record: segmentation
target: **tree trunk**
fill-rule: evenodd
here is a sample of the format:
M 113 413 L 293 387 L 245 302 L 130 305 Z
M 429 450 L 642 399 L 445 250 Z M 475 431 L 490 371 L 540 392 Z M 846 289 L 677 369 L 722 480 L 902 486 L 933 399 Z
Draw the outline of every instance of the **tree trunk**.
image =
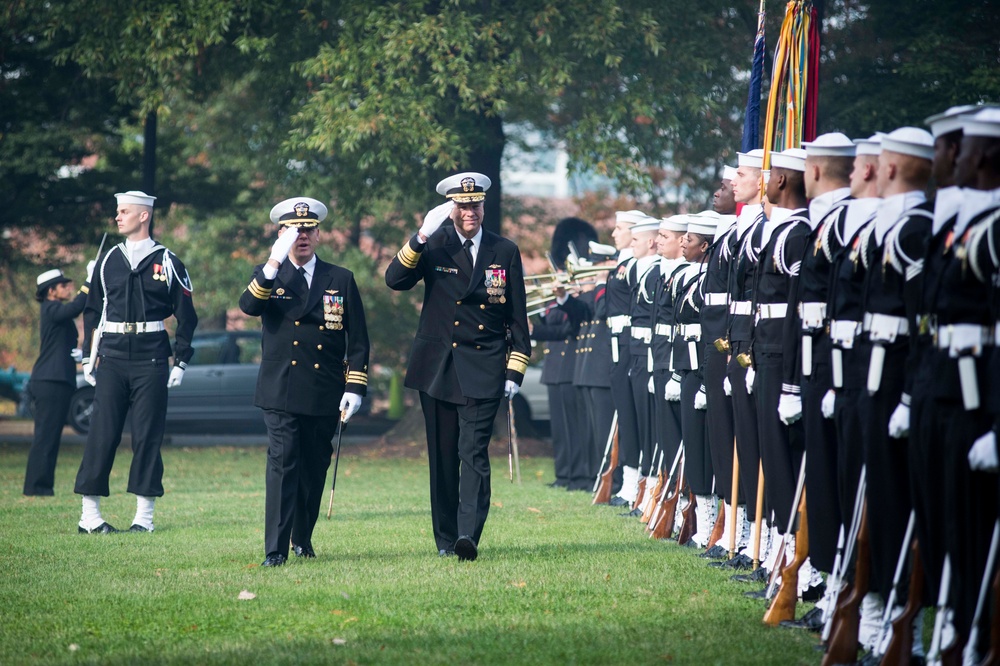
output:
M 490 178 L 492 184 L 484 203 L 484 229 L 500 234 L 502 217 L 501 198 L 502 190 L 500 173 L 501 161 L 505 142 L 505 138 L 502 121 L 499 117 L 487 117 L 481 114 L 474 116 L 479 129 L 471 134 L 475 142 L 470 149 L 467 166 L 460 169 L 480 172 Z

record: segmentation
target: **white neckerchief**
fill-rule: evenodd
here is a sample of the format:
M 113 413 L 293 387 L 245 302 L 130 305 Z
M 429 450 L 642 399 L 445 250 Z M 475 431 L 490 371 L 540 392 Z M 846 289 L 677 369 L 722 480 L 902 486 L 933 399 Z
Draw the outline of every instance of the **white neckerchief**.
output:
M 317 260 L 315 253 L 308 262 L 301 267 L 305 271 L 303 276 L 306 280 L 308 286 L 311 288 L 312 280 Z M 299 266 L 289 257 L 289 261 L 296 271 L 298 271 Z
M 660 257 L 660 267 L 661 277 L 664 279 L 668 278 L 675 268 L 677 268 L 683 261 L 683 257 L 671 258 Z
M 483 231 L 481 225 L 471 240 L 472 244 L 470 250 L 473 266 L 474 267 L 477 260 L 479 248 L 480 248 L 483 236 Z M 458 233 L 456 228 L 456 233 L 461 244 L 464 246 L 465 240 L 467 240 L 464 236 Z
M 815 230 L 819 223 L 829 212 L 834 204 L 850 195 L 850 187 L 836 189 L 825 193 L 811 200 L 808 207 L 809 211 L 809 223 L 811 228 Z
M 874 231 L 877 244 L 881 246 L 887 232 L 900 218 L 905 211 L 926 201 L 925 192 L 918 190 L 908 192 L 902 193 L 882 199 L 877 211 Z
M 661 257 L 654 253 L 643 257 L 636 259 L 637 278 L 641 279 L 654 262 L 658 261 Z
M 762 204 L 746 204 L 742 209 L 736 220 L 737 232 L 737 238 L 742 239 L 745 234 L 753 225 L 762 212 L 763 208 Z
M 957 214 L 963 202 L 965 190 L 957 186 L 950 186 L 937 190 L 934 203 L 934 214 L 932 230 L 932 234 L 935 235 L 940 231 L 946 221 Z
M 978 190 L 966 188 L 962 190 L 963 196 L 956 223 L 955 232 L 956 237 L 961 236 L 970 222 L 975 216 L 1000 202 L 1000 188 L 992 190 Z
M 137 241 L 125 240 L 125 247 L 127 251 L 127 256 L 132 270 L 135 270 L 141 260 L 147 256 L 150 249 L 155 245 L 155 241 L 151 237 Z
M 790 209 L 774 206 L 773 205 L 770 218 L 765 221 L 762 231 L 761 250 L 767 245 L 771 236 L 776 228 L 790 217 L 794 211 L 800 209 Z
M 856 198 L 849 203 L 845 220 L 844 235 L 844 243 L 848 242 L 854 236 L 864 223 L 870 219 L 874 214 L 881 200 L 877 197 Z
M 718 240 L 726 234 L 731 229 L 736 225 L 737 217 L 736 215 L 720 215 L 713 241 L 713 242 Z

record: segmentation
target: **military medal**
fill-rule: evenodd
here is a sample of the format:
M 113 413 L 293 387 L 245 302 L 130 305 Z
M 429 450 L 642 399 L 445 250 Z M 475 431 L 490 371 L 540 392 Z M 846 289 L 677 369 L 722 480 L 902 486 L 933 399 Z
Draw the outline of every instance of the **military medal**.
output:
M 158 264 L 153 264 L 154 273 L 153 278 L 154 280 L 167 282 L 166 273 L 162 265 Z
M 485 278 L 484 283 L 487 289 L 488 296 L 488 302 L 493 304 L 506 302 L 505 292 L 506 282 L 506 271 L 500 267 L 500 265 L 495 264 L 485 271 Z
M 330 330 L 343 330 L 343 317 L 344 309 L 342 296 L 336 296 L 329 294 L 324 294 L 323 298 L 324 304 L 324 313 L 325 327 Z

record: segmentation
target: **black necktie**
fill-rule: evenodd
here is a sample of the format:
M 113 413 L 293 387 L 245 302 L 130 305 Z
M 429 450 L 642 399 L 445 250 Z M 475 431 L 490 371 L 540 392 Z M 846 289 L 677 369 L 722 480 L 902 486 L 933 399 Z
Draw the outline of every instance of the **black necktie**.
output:
M 473 241 L 469 239 L 466 239 L 463 244 L 464 251 L 468 264 L 470 275 L 474 269 L 474 262 L 472 254 Z
M 306 285 L 306 286 L 308 290 L 309 286 L 308 280 L 306 277 L 306 272 L 305 268 L 301 266 L 297 268 L 298 272 L 301 276 Z

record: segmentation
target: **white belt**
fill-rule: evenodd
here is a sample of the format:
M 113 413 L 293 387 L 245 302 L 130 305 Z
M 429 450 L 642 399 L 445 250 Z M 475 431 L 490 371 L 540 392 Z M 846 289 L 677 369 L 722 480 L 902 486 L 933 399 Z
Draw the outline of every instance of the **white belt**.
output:
M 652 329 L 649 327 L 639 327 L 633 326 L 631 329 L 631 337 L 634 339 L 640 340 L 648 344 L 651 340 L 652 336 Z
M 938 327 L 936 342 L 937 349 L 949 349 L 954 357 L 966 352 L 970 352 L 977 356 L 982 347 L 990 345 L 995 341 L 996 335 L 995 330 L 989 327 L 972 324 L 952 324 Z
M 615 315 L 607 318 L 607 324 L 612 334 L 617 335 L 623 332 L 623 330 L 631 324 L 631 319 L 630 315 Z
M 1000 347 L 1000 320 L 995 324 L 994 331 L 994 344 L 998 347 Z
M 900 317 L 875 313 L 865 313 L 863 323 L 863 330 L 868 331 L 870 339 L 874 342 L 894 342 L 897 336 L 903 336 L 908 335 L 909 331 L 908 319 Z
M 716 292 L 712 293 L 706 293 L 704 297 L 704 305 L 709 306 L 721 306 L 726 305 L 729 301 L 729 294 L 725 292 Z
M 758 318 L 763 319 L 784 318 L 787 313 L 787 303 L 775 303 L 771 304 L 758 304 Z
M 746 315 L 748 316 L 752 314 L 751 303 L 750 301 L 732 301 L 729 305 L 730 313 L 736 315 Z
M 861 322 L 846 320 L 832 320 L 830 327 L 830 337 L 834 344 L 849 349 L 853 348 L 854 339 L 860 332 L 862 327 Z
M 103 331 L 104 333 L 121 334 L 128 334 L 147 333 L 164 331 L 165 327 L 163 321 L 157 321 L 153 322 L 105 322 Z
M 674 336 L 674 332 L 671 325 L 662 323 L 655 324 L 655 334 L 658 336 L 665 336 L 668 341 L 672 341 Z
M 802 324 L 803 330 L 812 330 L 821 328 L 826 317 L 827 304 L 823 302 L 801 302 L 798 307 L 798 311 Z
M 677 335 L 684 339 L 700 340 L 701 332 L 701 324 L 679 324 L 677 327 Z

